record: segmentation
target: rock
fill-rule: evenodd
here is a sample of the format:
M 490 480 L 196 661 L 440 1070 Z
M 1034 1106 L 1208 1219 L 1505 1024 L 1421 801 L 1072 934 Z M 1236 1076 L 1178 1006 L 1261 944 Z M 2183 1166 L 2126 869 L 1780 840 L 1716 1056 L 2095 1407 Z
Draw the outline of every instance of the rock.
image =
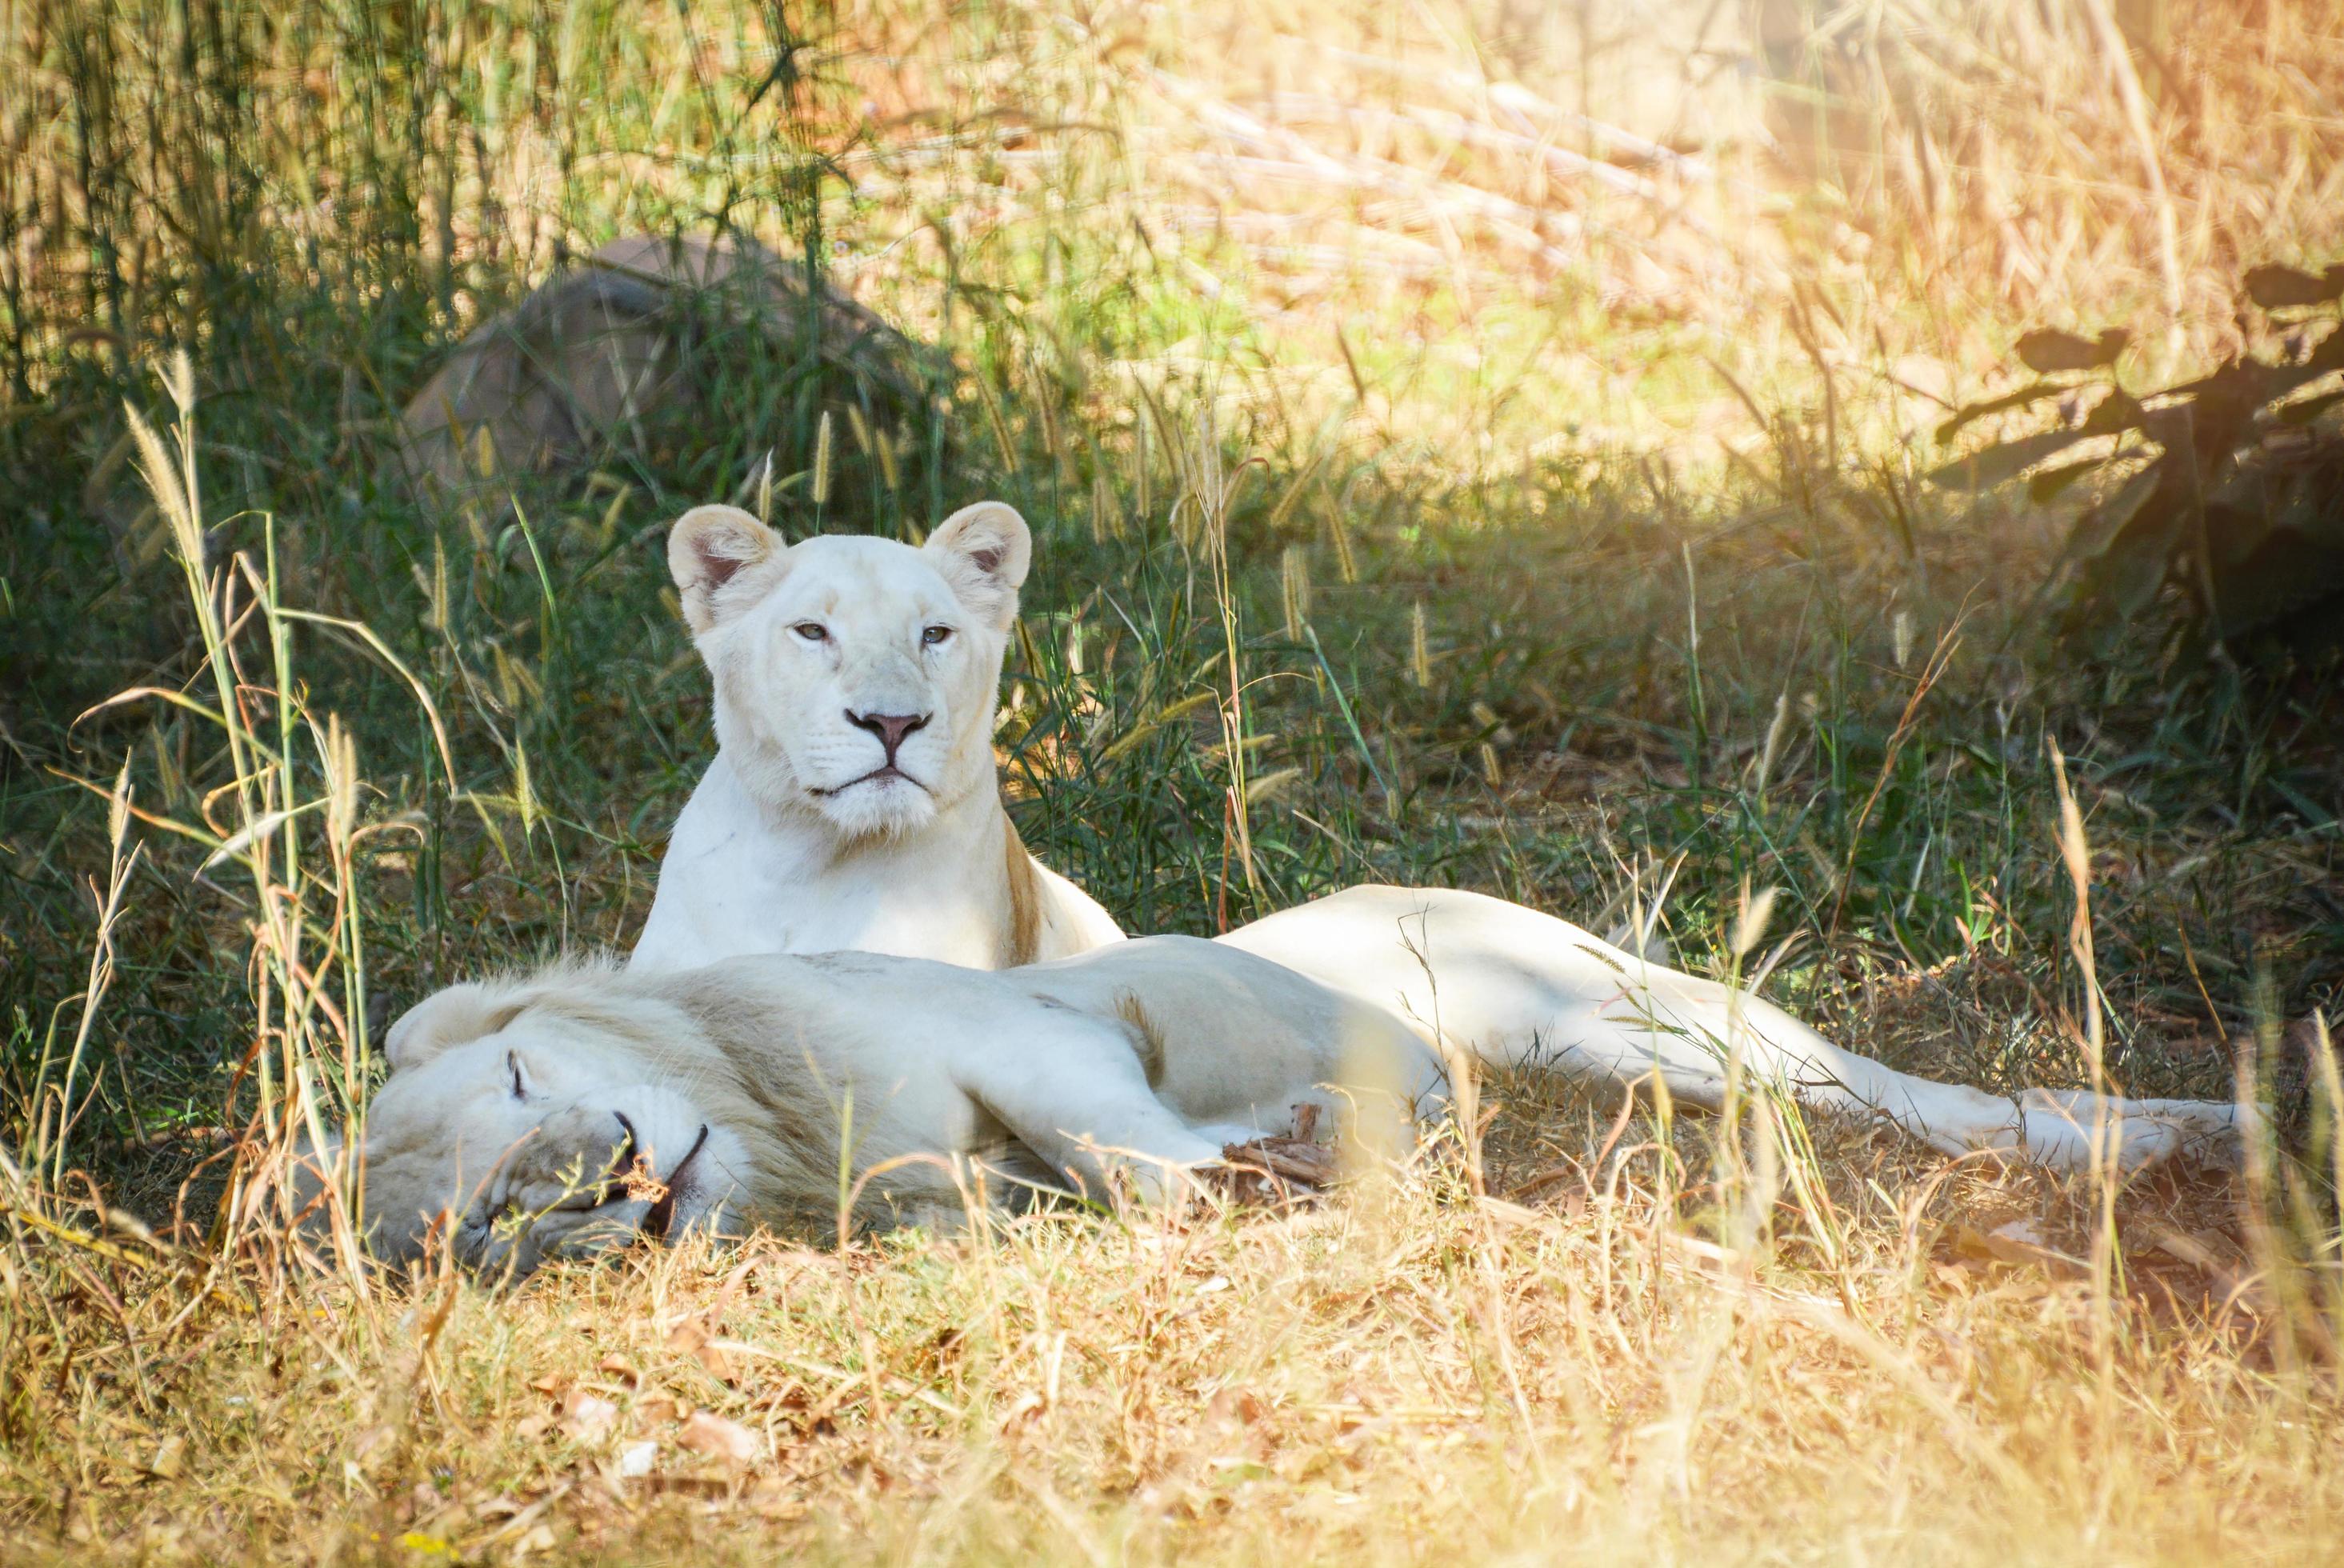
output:
M 710 413 L 722 358 L 716 348 L 738 328 L 763 336 L 767 352 L 797 345 L 813 317 L 820 362 L 851 380 L 885 422 L 907 419 L 925 405 L 922 350 L 864 307 L 825 283 L 810 313 L 803 269 L 741 238 L 682 237 L 672 241 L 639 235 L 611 242 L 470 333 L 407 404 L 398 427 L 391 476 L 443 500 L 480 496 L 500 501 L 519 474 L 584 474 L 614 450 L 641 446 L 647 425 L 675 430 Z

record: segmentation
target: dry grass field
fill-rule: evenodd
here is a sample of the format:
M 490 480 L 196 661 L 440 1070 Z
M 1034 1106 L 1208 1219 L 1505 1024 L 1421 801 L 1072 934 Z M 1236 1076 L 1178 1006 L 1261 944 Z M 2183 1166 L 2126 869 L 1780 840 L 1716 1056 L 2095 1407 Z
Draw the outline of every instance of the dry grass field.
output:
M 2344 687 L 2330 641 L 2208 637 L 2186 570 L 2113 613 L 2086 592 L 2066 531 L 2127 470 L 1974 491 L 1929 479 L 1959 450 L 2028 429 L 2044 399 L 1938 436 L 1958 408 L 2019 390 L 2029 329 L 2131 334 L 2106 378 L 2144 395 L 2246 354 L 2303 359 L 2339 307 L 2247 308 L 2246 269 L 2344 260 L 2344 6 L 2332 0 L 1973 0 L 1036 5 L 644 4 L 626 0 L 0 0 L 0 1560 L 32 1562 L 2166 1562 L 2327 1560 L 2343 1526 L 2338 1011 L 2344 970 Z M 1853 1048 L 1965 1082 L 2242 1098 L 2256 1111 L 2243 1168 L 2054 1179 L 1767 1108 L 1729 1126 L 1509 1077 L 1410 1164 L 1295 1209 L 1029 1214 L 955 1236 L 778 1237 L 557 1266 L 507 1291 L 437 1265 L 398 1275 L 287 1232 L 286 1150 L 363 1110 L 387 1021 L 450 980 L 631 936 L 669 826 L 712 751 L 707 694 L 660 561 L 663 526 L 691 503 L 737 497 L 787 531 L 913 531 L 981 494 L 1014 501 L 1038 541 L 997 748 L 1021 833 L 1133 929 L 1210 932 L 1366 878 L 1481 888 L 1598 927 L 1648 916 L 1689 969 L 1744 974 Z M 399 410 L 469 331 L 616 236 L 751 236 L 922 345 L 880 373 L 712 309 L 672 324 L 682 401 L 615 422 L 542 472 L 474 457 L 461 486 L 415 487 L 395 461 Z M 2333 376 L 2275 415 L 2319 460 Z M 1772 888 L 1772 924 L 1736 952 L 1736 920 Z

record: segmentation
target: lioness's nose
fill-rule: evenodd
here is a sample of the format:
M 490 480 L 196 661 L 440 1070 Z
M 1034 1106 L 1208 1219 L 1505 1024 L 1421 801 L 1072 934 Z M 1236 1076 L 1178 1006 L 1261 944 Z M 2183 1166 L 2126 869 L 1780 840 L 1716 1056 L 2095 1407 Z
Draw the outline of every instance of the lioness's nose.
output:
M 929 714 L 865 714 L 848 710 L 844 713 L 849 723 L 874 734 L 881 741 L 889 763 L 893 764 L 898 748 L 908 735 L 924 727 L 931 721 Z

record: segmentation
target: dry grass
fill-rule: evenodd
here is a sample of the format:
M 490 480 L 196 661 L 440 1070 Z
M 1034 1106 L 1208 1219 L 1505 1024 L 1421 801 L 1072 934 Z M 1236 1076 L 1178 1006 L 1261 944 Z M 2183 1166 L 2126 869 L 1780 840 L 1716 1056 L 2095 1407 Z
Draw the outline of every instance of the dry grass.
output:
M 1729 1249 L 1685 1229 L 1673 1158 L 1641 1124 L 1587 1163 L 1604 1132 L 1551 1105 L 1525 1122 L 1548 1147 L 1527 1207 L 1472 1198 L 1436 1168 L 1293 1214 L 1116 1222 L 1038 1216 L 962 1242 L 912 1236 L 837 1253 L 774 1243 L 637 1255 L 614 1267 L 558 1268 L 510 1299 L 429 1272 L 363 1300 L 328 1280 L 269 1287 L 171 1261 L 139 1242 L 17 1245 L 9 1255 L 5 1508 L 21 1528 L 11 1558 L 661 1561 L 1607 1561 L 1621 1554 L 1811 1560 L 2176 1562 L 2319 1556 L 2344 1503 L 2329 1456 L 2340 1432 L 2330 1372 L 2290 1362 L 2266 1281 L 2226 1290 L 2191 1269 L 2140 1275 L 2109 1305 L 2068 1264 L 1995 1263 L 1952 1217 L 2041 1202 L 2026 1179 L 1894 1170 L 1856 1137 L 1830 1148 L 1842 1197 L 1828 1246 L 1790 1215 L 1758 1246 Z M 2210 1200 L 2167 1189 L 2127 1201 L 2140 1225 Z
M 273 28 L 229 9 L 206 32 L 156 0 L 21 0 L 0 17 L 17 93 L 0 136 L 0 356 L 17 400 L 37 395 L 77 355 L 127 371 L 161 341 L 189 346 L 252 309 L 238 278 L 288 278 L 451 335 L 500 302 L 510 285 L 621 232 L 738 225 L 786 249 L 814 224 L 842 279 L 937 336 L 967 314 L 1014 335 L 1022 372 L 1067 385 L 1217 371 L 1304 438 L 1339 413 L 1399 456 L 1466 448 L 1500 470 L 1567 425 L 1572 450 L 1750 439 L 1734 379 L 1765 402 L 1859 421 L 1978 389 L 2027 324 L 2130 324 L 2150 375 L 2235 349 L 2238 273 L 2256 260 L 2321 261 L 2344 245 L 2338 0 L 2154 0 L 2055 8 L 2000 0 L 1533 6 L 1457 1 L 1372 14 L 1329 4 L 990 7 L 945 16 L 918 5 L 841 5 L 800 29 L 746 5 L 687 15 L 621 4 L 484 0 L 392 23 L 348 0 Z M 240 332 L 205 359 L 218 369 L 292 347 Z M 386 390 L 351 363 L 344 419 Z M 1100 295 L 1123 294 L 1139 319 L 1111 320 Z

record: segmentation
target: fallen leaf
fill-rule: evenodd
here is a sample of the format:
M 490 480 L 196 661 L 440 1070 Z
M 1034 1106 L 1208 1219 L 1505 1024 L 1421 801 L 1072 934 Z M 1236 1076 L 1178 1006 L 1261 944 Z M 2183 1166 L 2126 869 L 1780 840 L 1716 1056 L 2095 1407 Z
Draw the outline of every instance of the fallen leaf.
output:
M 689 1450 L 738 1465 L 746 1465 L 756 1458 L 760 1446 L 756 1434 L 739 1423 L 705 1411 L 696 1411 L 685 1420 L 677 1442 Z
M 2250 1311 L 2261 1311 L 2265 1305 L 2263 1290 L 2229 1239 L 2213 1231 L 2188 1233 L 2160 1227 L 2156 1233 L 2155 1245 L 2159 1252 L 2191 1266 L 2204 1277 L 2210 1290 L 2227 1303 L 2243 1306 Z
M 516 1423 L 513 1429 L 516 1435 L 527 1440 L 534 1440 L 541 1437 L 553 1428 L 554 1417 L 541 1412 L 524 1418 Z
M 163 1440 L 146 1467 L 147 1472 L 161 1480 L 176 1480 L 184 1475 L 187 1466 L 186 1454 L 187 1443 L 183 1434 L 173 1433 Z
M 597 1371 L 622 1380 L 631 1385 L 640 1381 L 641 1373 L 622 1358 L 614 1354 L 603 1358 L 598 1364 Z
M 462 1533 L 473 1523 L 473 1515 L 469 1506 L 461 1501 L 452 1501 L 443 1507 L 416 1520 L 412 1525 L 415 1533 L 449 1543 Z
M 1268 1407 L 1250 1390 L 1225 1388 L 1217 1392 L 1207 1403 L 1207 1413 L 1225 1422 L 1252 1425 L 1263 1422 L 1270 1413 Z
M 1240 1143 L 1224 1144 L 1222 1158 L 1230 1170 L 1273 1178 L 1268 1186 L 1270 1195 L 1283 1196 L 1284 1189 L 1279 1182 L 1293 1183 L 1309 1190 L 1333 1184 L 1339 1173 L 1333 1149 L 1299 1138 L 1265 1137 Z
M 667 1348 L 678 1352 L 691 1355 L 712 1376 L 728 1384 L 735 1381 L 735 1370 L 721 1341 L 714 1337 L 715 1326 L 707 1315 L 683 1319 L 671 1329 L 666 1338 Z
M 564 1401 L 561 1420 L 562 1430 L 581 1445 L 592 1445 L 605 1439 L 616 1425 L 620 1411 L 613 1401 L 581 1390 L 573 1390 Z
M 1537 1223 L 1541 1217 L 1536 1210 L 1518 1203 L 1485 1195 L 1479 1199 L 1479 1205 L 1485 1214 L 1510 1229 L 1518 1229 Z
M 638 1426 L 646 1426 L 677 1421 L 682 1413 L 682 1408 L 674 1399 L 662 1393 L 639 1400 L 635 1407 Z
M 2058 1276 L 2077 1277 L 2088 1272 L 2088 1266 L 2080 1259 L 2046 1246 L 2039 1223 L 2029 1217 L 2011 1220 L 1983 1233 L 1966 1226 L 1956 1227 L 1953 1238 L 1956 1252 L 1968 1259 L 1989 1260 L 2013 1267 L 2033 1267 Z

